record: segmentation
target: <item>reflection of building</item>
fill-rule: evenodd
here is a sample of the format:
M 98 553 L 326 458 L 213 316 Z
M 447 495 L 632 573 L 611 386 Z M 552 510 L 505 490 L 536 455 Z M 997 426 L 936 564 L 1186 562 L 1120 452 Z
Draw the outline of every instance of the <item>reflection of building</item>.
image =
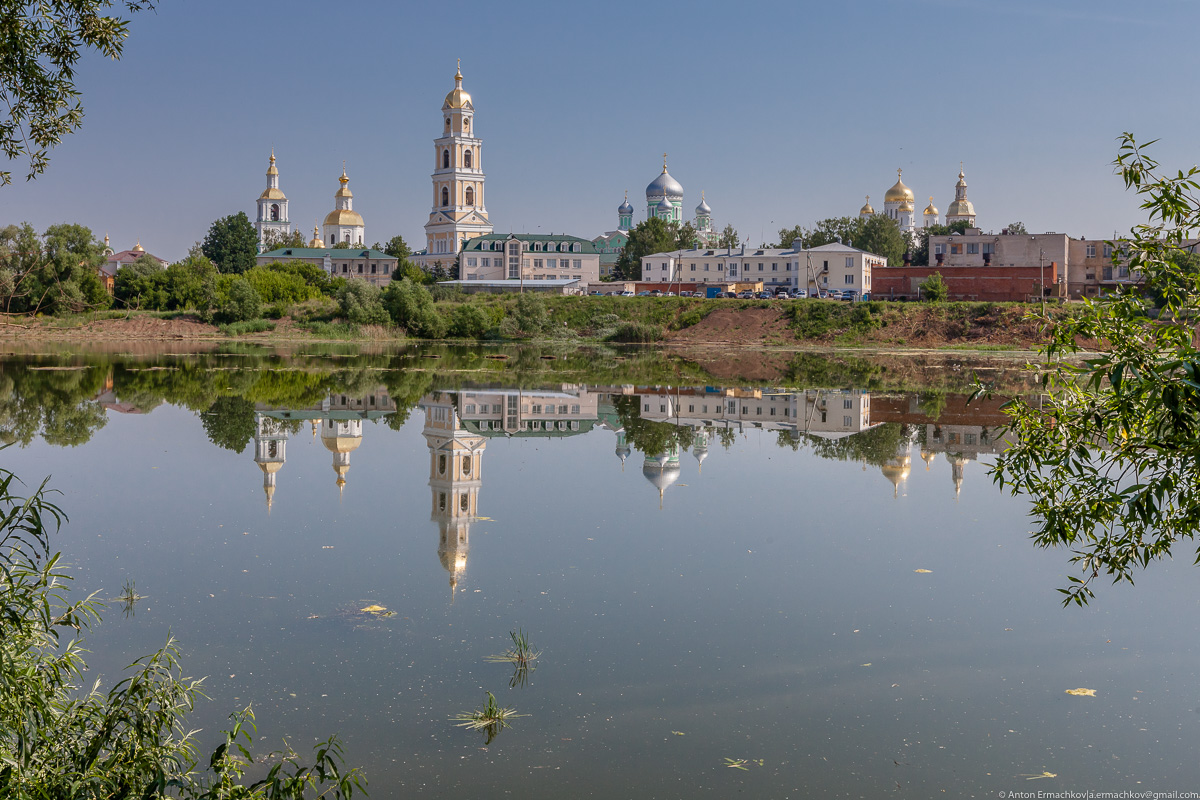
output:
M 985 454 L 999 454 L 1013 442 L 1007 435 L 995 436 L 995 429 L 984 425 L 927 423 L 924 432 L 924 442 L 921 455 L 928 465 L 933 461 L 937 453 L 943 453 L 951 466 L 951 477 L 954 484 L 956 497 L 960 494 L 965 474 L 965 464 Z
M 272 506 L 276 487 L 276 475 L 286 463 L 286 446 L 289 436 L 305 421 L 312 422 L 314 439 L 319 433 L 322 444 L 332 455 L 332 465 L 340 495 L 346 484 L 345 477 L 350 467 L 350 456 L 362 443 L 362 421 L 382 418 L 398 410 L 384 387 L 380 386 L 372 393 L 359 397 L 344 395 L 329 395 L 319 405 L 305 409 L 281 409 L 258 405 L 255 412 L 254 459 L 264 474 L 264 491 L 269 512 Z
M 431 518 L 439 525 L 439 541 L 438 554 L 442 565 L 450 574 L 449 584 L 453 592 L 466 566 L 469 547 L 470 524 L 477 516 L 478 493 L 481 486 L 481 459 L 487 443 L 485 436 L 468 430 L 462 425 L 456 406 L 457 397 L 450 393 L 435 393 L 424 398 L 420 404 L 425 412 L 424 434 L 430 453 Z
M 462 422 L 465 427 L 486 436 L 561 436 L 585 433 L 594 427 L 598 418 L 598 396 L 579 387 L 564 385 L 560 391 L 546 390 L 493 390 L 465 392 L 454 395 Z
M 667 452 L 661 453 L 656 456 L 646 456 L 643 465 L 643 476 L 658 489 L 660 510 L 663 506 L 665 490 L 679 480 L 681 470 L 678 445 L 672 445 Z
M 895 455 L 881 466 L 881 472 L 894 486 L 894 497 L 898 497 L 899 484 L 906 482 L 911 470 L 911 444 L 910 440 L 905 440 L 900 447 Z
M 859 390 L 809 390 L 790 392 L 768 389 L 697 387 L 638 390 L 642 405 L 641 418 L 656 421 L 668 421 L 696 428 L 723 427 L 736 429 L 759 428 L 771 430 L 786 430 L 832 438 L 851 435 L 871 428 L 870 393 Z

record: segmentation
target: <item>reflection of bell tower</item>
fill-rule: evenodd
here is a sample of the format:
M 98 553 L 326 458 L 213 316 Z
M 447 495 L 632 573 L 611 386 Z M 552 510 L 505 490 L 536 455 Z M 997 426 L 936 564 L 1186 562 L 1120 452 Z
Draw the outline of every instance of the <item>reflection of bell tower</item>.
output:
M 631 453 L 631 449 L 626 439 L 625 432 L 623 428 L 617 432 L 616 440 L 615 455 L 620 459 L 622 472 L 623 472 L 626 459 Z
M 677 482 L 681 473 L 678 444 L 672 444 L 668 451 L 656 456 L 645 456 L 643 467 L 643 476 L 658 489 L 660 500 L 660 511 L 663 506 L 665 489 Z
M 708 455 L 709 433 L 702 428 L 695 430 L 691 452 L 698 463 L 698 475 L 702 470 L 702 466 L 704 461 Z
M 947 453 L 946 456 L 952 467 L 952 477 L 955 487 L 955 493 L 956 501 L 959 496 L 964 477 L 964 468 L 969 459 L 960 454 L 953 454 Z
M 254 438 L 255 446 L 255 460 L 264 474 L 264 491 L 266 498 L 268 513 L 271 509 L 276 485 L 276 474 L 286 462 L 286 446 L 288 435 L 281 422 L 256 411 L 255 416 L 256 425 Z
M 469 524 L 477 518 L 477 502 L 482 476 L 482 455 L 486 446 L 486 438 L 462 428 L 452 396 L 445 394 L 430 395 L 423 403 L 426 417 L 423 433 L 430 449 L 431 518 L 439 525 L 438 555 L 442 565 L 450 574 L 449 584 L 453 593 L 466 566 L 469 548 Z
M 333 455 L 332 467 L 338 476 L 336 483 L 341 493 L 346 483 L 345 477 L 350 465 L 350 453 L 357 449 L 362 441 L 362 418 L 342 419 L 324 418 L 321 427 L 321 439 L 323 444 Z
M 909 443 L 905 442 L 894 457 L 884 463 L 881 467 L 882 472 L 894 486 L 894 498 L 898 498 L 898 488 L 900 484 L 906 481 L 910 473 L 911 465 L 911 448 Z

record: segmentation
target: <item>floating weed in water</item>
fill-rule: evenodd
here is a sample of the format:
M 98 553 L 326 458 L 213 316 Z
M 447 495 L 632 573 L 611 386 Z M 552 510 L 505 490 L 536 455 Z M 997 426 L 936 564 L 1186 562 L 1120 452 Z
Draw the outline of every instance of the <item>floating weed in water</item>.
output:
M 124 604 L 123 613 L 126 618 L 135 614 L 135 603 L 147 597 L 136 593 L 134 581 L 130 580 L 126 580 L 121 593 L 116 599 L 120 601 Z
M 494 696 L 491 692 L 487 692 L 487 704 L 482 708 L 452 716 L 458 727 L 463 727 L 482 731 L 486 737 L 485 746 L 492 741 L 501 729 L 511 727 L 508 721 L 516 717 L 529 716 L 524 714 L 517 714 L 512 707 L 499 707 Z
M 733 768 L 745 771 L 749 771 L 746 765 L 748 763 L 746 759 L 739 759 L 725 758 L 725 766 L 728 768 Z
M 1057 774 L 1046 771 L 1040 774 L 1022 774 L 1018 777 L 1023 777 L 1027 780 L 1033 780 L 1058 777 Z
M 509 632 L 514 645 L 503 653 L 498 655 L 487 656 L 484 660 L 495 663 L 512 663 L 520 667 L 531 668 L 532 662 L 538 658 L 541 652 L 532 648 L 524 631 L 520 629 L 516 632 Z

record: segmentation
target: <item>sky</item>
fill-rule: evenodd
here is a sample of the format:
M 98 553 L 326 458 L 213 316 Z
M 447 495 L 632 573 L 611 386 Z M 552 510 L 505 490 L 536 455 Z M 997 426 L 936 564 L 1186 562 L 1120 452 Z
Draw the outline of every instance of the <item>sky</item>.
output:
M 1195 165 L 1200 111 L 1188 98 L 1200 61 L 1193 34 L 1200 20 L 1197 0 L 1150 0 L 1137 4 L 1107 0 L 844 0 L 840 2 L 604 2 L 311 3 L 306 0 L 162 0 L 157 12 L 136 14 L 119 63 L 92 53 L 81 60 L 76 77 L 86 111 L 82 129 L 54 149 L 48 172 L 29 183 L 15 163 L 13 185 L 0 188 L 0 224 L 28 221 L 40 230 L 59 221 L 85 224 L 120 250 L 140 244 L 163 259 L 178 260 L 216 219 L 243 210 L 252 220 L 273 146 L 292 225 L 306 235 L 332 208 L 344 159 L 369 243 L 400 235 L 419 250 L 432 201 L 433 141 L 441 133 L 441 106 L 460 58 L 482 148 L 487 210 L 497 232 L 564 233 L 591 238 L 616 227 L 616 210 L 627 189 L 639 220 L 646 216 L 645 186 L 661 172 L 663 152 L 685 192 L 684 209 L 689 218 L 704 191 L 718 229 L 730 223 L 752 244 L 776 241 L 778 228 L 857 213 L 867 194 L 878 210 L 900 167 L 922 210 L 929 196 L 944 215 L 962 162 L 980 228 L 997 232 L 1011 222 L 1077 237 L 1108 238 L 1145 219 L 1112 167 L 1122 131 L 1156 143 L 1150 153 L 1171 171 Z

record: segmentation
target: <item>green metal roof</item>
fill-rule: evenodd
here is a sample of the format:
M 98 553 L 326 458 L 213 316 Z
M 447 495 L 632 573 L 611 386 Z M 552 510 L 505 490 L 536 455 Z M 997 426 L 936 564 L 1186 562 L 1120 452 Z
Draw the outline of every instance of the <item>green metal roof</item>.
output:
M 331 259 L 358 258 L 366 258 L 374 260 L 391 260 L 398 261 L 398 259 L 383 252 L 368 248 L 307 248 L 292 247 L 288 248 L 279 248 L 271 251 L 258 254 L 257 258 L 271 258 L 275 259 L 298 258 L 323 258 L 328 255 Z
M 564 251 L 580 254 L 593 254 L 598 253 L 595 244 L 590 240 L 575 236 L 546 234 L 489 234 L 468 239 L 463 246 L 463 251 L 502 252 L 485 250 L 482 246 L 484 242 L 505 241 L 511 238 L 526 243 L 538 242 L 543 243 L 559 243 L 580 244 L 582 248 L 578 251 Z M 534 251 L 527 252 L 545 252 L 551 254 L 561 251 Z

